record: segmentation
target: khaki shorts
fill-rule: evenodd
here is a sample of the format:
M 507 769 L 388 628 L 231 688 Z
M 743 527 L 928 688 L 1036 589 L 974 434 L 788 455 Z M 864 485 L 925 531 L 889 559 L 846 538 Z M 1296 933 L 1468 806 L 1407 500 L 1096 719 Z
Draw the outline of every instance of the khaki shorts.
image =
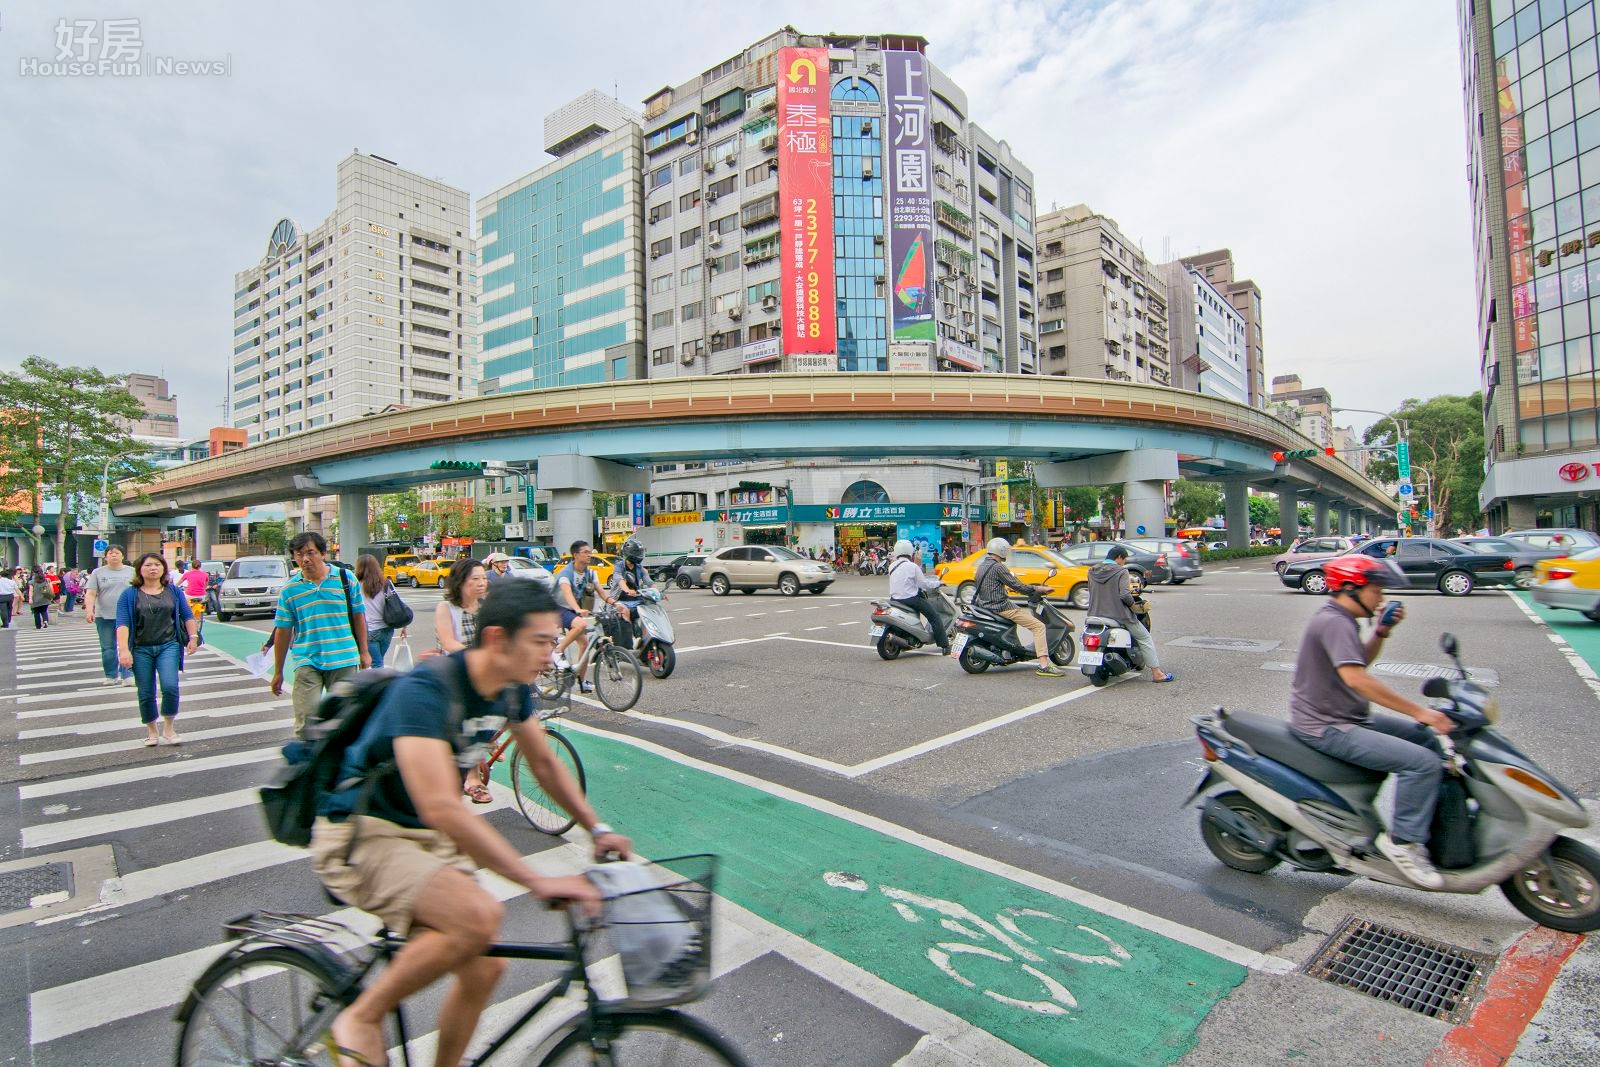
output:
M 392 932 L 409 933 L 416 899 L 429 880 L 440 870 L 449 866 L 471 877 L 477 869 L 446 834 L 430 829 L 412 829 L 366 815 L 336 823 L 320 816 L 314 823 L 310 848 L 315 872 L 326 887 L 348 904 L 379 916 Z M 359 832 L 347 865 L 344 855 L 359 821 Z

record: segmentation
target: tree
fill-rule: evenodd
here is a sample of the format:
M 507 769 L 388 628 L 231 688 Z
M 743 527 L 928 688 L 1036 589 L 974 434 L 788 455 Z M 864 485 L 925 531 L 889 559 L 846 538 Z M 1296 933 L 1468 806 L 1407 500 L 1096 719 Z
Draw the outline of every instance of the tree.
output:
M 401 492 L 373 497 L 370 505 L 369 536 L 374 541 L 401 539 L 411 540 L 413 530 L 422 527 L 421 509 L 418 491 L 413 488 Z M 402 516 L 406 525 L 401 525 Z
M 1251 525 L 1266 528 L 1278 527 L 1280 515 L 1279 505 L 1276 499 L 1257 495 L 1251 495 L 1248 501 L 1250 519 Z
M 281 520 L 264 520 L 250 524 L 250 538 L 265 549 L 270 554 L 280 554 L 286 550 L 289 538 L 287 524 Z
M 1435 523 L 1442 529 L 1471 529 L 1479 526 L 1481 513 L 1476 499 L 1483 480 L 1484 439 L 1481 394 L 1463 395 L 1440 395 L 1427 400 L 1406 399 L 1394 414 L 1409 424 L 1411 464 L 1420 489 L 1431 476 Z M 1398 479 L 1397 462 L 1391 454 L 1375 454 L 1367 473 L 1376 481 L 1393 481 Z M 1387 418 L 1371 426 L 1363 436 L 1367 444 L 1392 444 L 1395 438 L 1395 424 Z
M 29 493 L 36 523 L 45 493 L 58 500 L 54 539 L 56 560 L 65 563 L 66 515 L 71 505 L 87 498 L 98 499 L 102 477 L 146 478 L 156 469 L 139 455 L 144 450 L 127 428 L 145 412 L 141 404 L 126 388 L 123 380 L 90 367 L 65 367 L 32 354 L 24 359 L 19 372 L 0 372 L 0 412 L 4 412 L 4 433 L 0 437 L 0 497 Z
M 1184 526 L 1200 525 L 1221 512 L 1224 501 L 1224 495 L 1221 489 L 1213 483 L 1191 482 L 1179 479 L 1173 486 L 1172 515 Z

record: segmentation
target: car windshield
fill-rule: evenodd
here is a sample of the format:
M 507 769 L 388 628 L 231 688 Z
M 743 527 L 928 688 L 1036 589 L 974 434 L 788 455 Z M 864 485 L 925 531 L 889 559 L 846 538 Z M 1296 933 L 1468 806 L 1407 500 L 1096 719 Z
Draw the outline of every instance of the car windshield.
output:
M 800 560 L 805 558 L 786 548 L 779 546 L 765 546 L 777 559 L 786 561 L 791 560 Z
M 287 564 L 283 560 L 270 559 L 266 560 L 245 560 L 237 561 L 229 568 L 228 577 L 233 579 L 278 578 L 287 576 Z

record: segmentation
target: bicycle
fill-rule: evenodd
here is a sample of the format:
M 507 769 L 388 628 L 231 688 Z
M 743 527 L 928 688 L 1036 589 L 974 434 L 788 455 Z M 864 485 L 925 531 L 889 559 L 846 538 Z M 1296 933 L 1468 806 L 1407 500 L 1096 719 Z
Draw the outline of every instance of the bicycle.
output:
M 505 758 L 507 751 L 511 750 L 510 762 L 512 787 L 518 809 L 532 828 L 547 835 L 558 836 L 575 826 L 575 820 L 547 794 L 538 781 L 510 730 L 504 726 L 493 740 L 490 755 L 478 765 L 483 782 L 488 783 L 493 765 Z M 560 707 L 541 707 L 537 713 L 556 758 L 564 763 L 580 790 L 586 794 L 586 777 L 582 762 L 575 748 L 553 721 L 563 713 Z
M 606 911 L 635 916 L 588 922 L 568 911 L 569 938 L 563 943 L 493 943 L 485 956 L 566 964 L 566 970 L 537 1002 L 495 1037 L 483 1052 L 465 1063 L 480 1067 L 575 983 L 585 986 L 585 1009 L 544 1037 L 525 1062 L 553 1067 L 621 1063 L 745 1066 L 745 1059 L 710 1026 L 673 1008 L 700 998 L 710 983 L 715 855 L 699 855 L 656 861 L 659 868 L 684 868 L 676 881 L 607 898 Z M 226 935 L 242 939 L 197 979 L 179 1012 L 178 1067 L 308 1067 L 335 1063 L 331 1026 L 335 1017 L 358 996 L 369 973 L 398 952 L 406 938 L 383 929 L 371 942 L 343 923 L 305 915 L 254 913 L 223 925 Z M 597 994 L 589 969 L 600 961 L 605 930 L 620 959 L 625 998 L 605 1001 Z M 411 1065 L 403 1005 L 394 1011 L 401 1063 Z M 362 943 L 353 951 L 336 951 L 335 942 L 352 937 Z M 673 918 L 638 921 L 641 911 L 670 912 Z M 676 953 L 666 964 L 658 961 L 663 949 Z
M 617 645 L 611 634 L 609 624 L 622 622 L 614 609 L 600 608 L 582 620 L 588 639 L 583 655 L 567 668 L 556 668 L 538 680 L 534 688 L 545 701 L 571 703 L 571 692 L 580 673 L 587 672 L 591 665 L 597 666 L 592 675 L 595 693 L 605 707 L 614 712 L 621 713 L 633 708 L 642 693 L 645 670 L 631 651 Z

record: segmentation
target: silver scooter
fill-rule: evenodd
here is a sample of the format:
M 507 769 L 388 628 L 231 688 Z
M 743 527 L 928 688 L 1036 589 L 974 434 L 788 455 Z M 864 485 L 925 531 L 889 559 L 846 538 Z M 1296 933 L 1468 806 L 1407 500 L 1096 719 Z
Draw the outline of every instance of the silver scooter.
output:
M 674 635 L 671 620 L 663 601 L 663 595 L 658 588 L 651 587 L 641 591 L 633 612 L 635 621 L 636 651 L 641 661 L 657 679 L 663 679 L 672 673 L 675 666 Z
M 1084 623 L 1077 663 L 1081 671 L 1095 687 L 1104 687 L 1110 679 L 1132 671 L 1136 673 L 1144 669 L 1145 664 L 1130 631 L 1110 619 L 1099 616 L 1087 616 Z
M 873 642 L 883 660 L 893 660 L 903 652 L 940 644 L 922 615 L 896 600 L 873 600 L 869 640 Z M 957 613 L 947 591 L 942 588 L 923 592 L 943 624 L 947 644 L 953 634 Z
M 1374 804 L 1385 775 L 1320 753 L 1295 738 L 1285 720 L 1219 709 L 1192 717 L 1207 766 L 1186 807 L 1220 780 L 1233 788 L 1204 798 L 1200 822 L 1205 844 L 1222 863 L 1241 872 L 1263 873 L 1286 861 L 1300 870 L 1358 875 L 1423 891 L 1470 894 L 1496 884 L 1514 907 L 1533 921 L 1559 930 L 1582 933 L 1600 929 L 1600 852 L 1560 834 L 1562 830 L 1588 827 L 1590 817 L 1572 793 L 1492 728 L 1499 716 L 1498 700 L 1468 678 L 1460 663 L 1456 638 L 1447 632 L 1440 645 L 1455 662 L 1459 679 L 1429 678 L 1422 693 L 1457 724 L 1451 735 L 1439 739 L 1446 767 L 1429 846 L 1444 883 L 1439 889 L 1425 889 L 1409 881 L 1374 845 L 1383 825 Z

